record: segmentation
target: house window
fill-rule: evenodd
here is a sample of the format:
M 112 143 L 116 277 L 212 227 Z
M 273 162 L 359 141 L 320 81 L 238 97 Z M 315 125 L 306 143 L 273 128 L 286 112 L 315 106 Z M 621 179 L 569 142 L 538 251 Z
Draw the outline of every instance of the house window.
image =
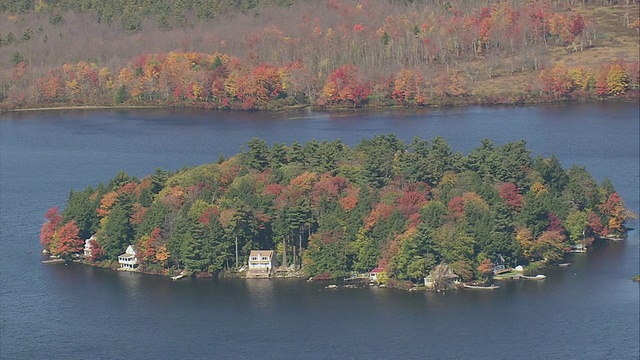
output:
M 257 257 L 251 257 L 251 260 L 257 260 Z
M 262 257 L 262 260 L 268 260 L 268 257 Z

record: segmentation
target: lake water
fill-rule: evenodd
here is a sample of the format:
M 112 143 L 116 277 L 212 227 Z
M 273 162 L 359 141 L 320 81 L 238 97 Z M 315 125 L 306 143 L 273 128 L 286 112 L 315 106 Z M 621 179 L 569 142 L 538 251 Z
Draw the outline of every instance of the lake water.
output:
M 45 211 L 54 204 L 63 206 L 71 188 L 78 190 L 110 180 L 120 169 L 140 178 L 160 167 L 171 169 L 217 161 L 219 155 L 232 156 L 252 137 L 263 137 L 269 144 L 341 139 L 350 146 L 373 134 L 392 133 L 409 142 L 414 135 L 426 139 L 443 135 L 453 150 L 467 153 L 488 137 L 498 145 L 525 138 L 534 156 L 555 154 L 565 166 L 584 165 L 599 182 L 608 176 L 631 210 L 639 214 L 639 114 L 637 102 L 559 106 L 495 108 L 477 107 L 422 111 L 330 114 L 309 112 L 275 114 L 161 110 L 44 112 L 0 115 L 0 359 L 54 358 L 59 359 L 203 359 L 428 359 L 432 358 L 529 359 L 638 359 L 640 355 L 640 285 L 630 280 L 640 272 L 638 230 L 632 230 L 627 240 L 571 257 L 571 267 L 546 269 L 546 281 L 503 282 L 500 289 L 490 292 L 459 291 L 444 293 L 407 292 L 375 288 L 326 290 L 326 283 L 308 283 L 296 280 L 211 280 L 185 279 L 175 282 L 166 278 L 96 269 L 80 265 L 42 265 L 38 238 Z M 628 225 L 638 229 L 637 219 Z

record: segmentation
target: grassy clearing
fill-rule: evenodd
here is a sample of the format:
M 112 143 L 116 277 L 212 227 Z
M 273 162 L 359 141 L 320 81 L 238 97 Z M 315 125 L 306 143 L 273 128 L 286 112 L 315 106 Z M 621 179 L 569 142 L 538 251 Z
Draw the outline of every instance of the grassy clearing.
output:
M 638 60 L 640 34 L 637 28 L 627 25 L 626 17 L 630 24 L 634 24 L 640 13 L 640 4 L 631 4 L 608 7 L 580 6 L 576 9 L 582 13 L 596 24 L 596 46 L 582 51 L 569 52 L 572 46 L 565 48 L 556 48 L 551 51 L 551 58 L 553 62 L 562 64 L 569 68 L 581 65 L 587 67 L 595 67 L 604 62 L 616 59 L 623 59 L 627 61 Z
M 581 66 L 592 69 L 598 68 L 601 64 L 616 60 L 624 60 L 628 62 L 634 62 L 639 60 L 640 31 L 634 26 L 640 13 L 640 4 L 632 4 L 609 7 L 601 7 L 590 5 L 581 5 L 571 10 L 578 11 L 596 24 L 596 37 L 594 46 L 576 52 L 578 45 L 556 46 L 550 44 L 545 59 L 546 67 L 552 67 L 557 64 L 562 65 L 566 68 L 575 68 Z M 490 79 L 483 79 L 470 84 L 473 96 L 482 97 L 507 97 L 516 90 L 521 91 L 529 85 L 533 85 L 537 80 L 537 71 L 527 71 L 513 74 L 503 71 L 496 74 L 500 75 Z M 627 27 L 626 20 L 627 16 L 631 25 Z

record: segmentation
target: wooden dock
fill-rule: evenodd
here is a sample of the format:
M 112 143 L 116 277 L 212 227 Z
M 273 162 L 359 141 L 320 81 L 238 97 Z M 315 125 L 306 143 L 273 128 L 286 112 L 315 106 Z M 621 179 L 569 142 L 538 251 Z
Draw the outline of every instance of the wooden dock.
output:
M 513 273 L 509 273 L 501 275 L 494 275 L 493 278 L 495 280 L 511 280 L 509 279 L 516 280 L 542 280 L 547 279 L 545 275 L 540 274 L 533 276 L 528 276 L 521 273 L 517 273 L 511 272 Z
M 58 264 L 65 263 L 65 259 L 58 258 L 56 259 L 42 260 L 42 263 L 45 264 Z
M 463 284 L 463 287 L 467 289 L 478 290 L 494 290 L 499 288 L 499 286 L 493 284 L 489 286 L 479 286 L 473 285 Z
M 495 280 L 506 280 L 511 279 L 518 280 L 524 275 L 520 272 L 517 272 L 514 271 L 510 272 L 497 275 L 494 275 L 493 278 Z
M 535 276 L 529 276 L 523 275 L 519 278 L 526 280 L 542 280 L 546 279 L 546 276 L 541 274 L 539 274 Z

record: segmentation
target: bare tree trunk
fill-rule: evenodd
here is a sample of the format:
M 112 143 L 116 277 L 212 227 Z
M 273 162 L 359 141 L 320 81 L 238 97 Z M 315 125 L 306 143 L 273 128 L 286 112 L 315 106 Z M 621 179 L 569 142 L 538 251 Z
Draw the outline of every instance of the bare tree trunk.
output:
M 238 269 L 238 238 L 236 234 L 235 239 L 235 264 L 236 272 Z
M 303 227 L 300 227 L 299 236 L 299 246 L 298 250 L 299 256 L 299 268 L 303 267 L 302 266 L 302 237 Z
M 286 238 L 287 237 L 283 236 L 283 265 L 282 265 L 285 269 L 287 266 L 287 257 L 286 242 Z
M 292 263 L 294 267 L 294 271 L 295 270 L 296 258 L 296 249 L 295 242 L 292 242 L 293 258 Z

